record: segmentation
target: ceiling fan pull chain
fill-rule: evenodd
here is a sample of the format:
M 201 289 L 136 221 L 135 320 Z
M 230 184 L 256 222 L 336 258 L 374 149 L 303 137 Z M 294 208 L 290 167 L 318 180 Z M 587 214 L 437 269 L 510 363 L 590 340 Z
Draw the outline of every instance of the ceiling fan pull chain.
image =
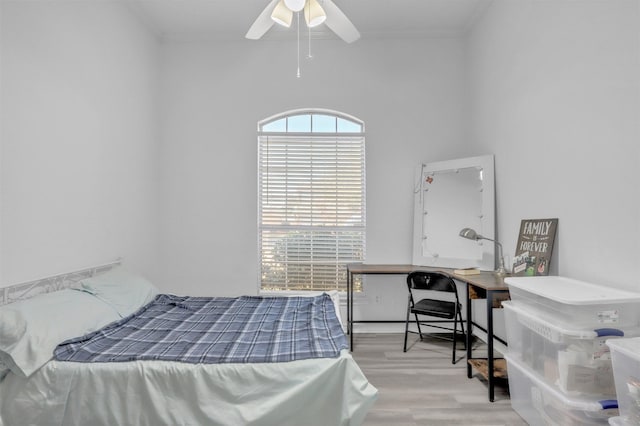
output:
M 297 78 L 300 78 L 300 27 L 300 16 L 299 12 L 296 13 L 297 17 Z
M 309 60 L 313 58 L 313 56 L 311 52 L 311 26 L 307 25 L 308 31 L 308 50 L 307 59 L 309 59 Z M 311 10 L 310 12 L 310 7 L 307 7 L 304 9 L 307 14 L 306 21 L 310 23 L 310 16 Z
M 313 58 L 313 56 L 311 52 L 311 27 L 308 27 L 308 52 L 307 59 L 309 59 L 309 60 Z

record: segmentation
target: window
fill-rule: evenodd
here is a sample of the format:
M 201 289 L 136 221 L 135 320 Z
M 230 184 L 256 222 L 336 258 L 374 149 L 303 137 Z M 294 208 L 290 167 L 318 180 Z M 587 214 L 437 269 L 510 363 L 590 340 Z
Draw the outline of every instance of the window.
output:
M 346 290 L 346 263 L 364 261 L 365 245 L 365 188 L 364 123 L 354 118 L 337 112 L 320 110 L 306 110 L 290 112 L 263 120 L 258 125 L 259 152 L 258 157 L 258 185 L 260 276 L 260 286 L 262 291 L 296 290 Z M 360 282 L 353 284 L 356 291 L 360 289 Z

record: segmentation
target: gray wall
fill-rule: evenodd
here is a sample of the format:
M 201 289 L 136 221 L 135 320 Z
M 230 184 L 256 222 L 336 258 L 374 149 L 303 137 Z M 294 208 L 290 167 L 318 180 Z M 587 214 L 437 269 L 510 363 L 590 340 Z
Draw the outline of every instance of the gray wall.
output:
M 302 63 L 300 80 L 296 78 L 295 44 L 288 42 L 169 43 L 163 47 L 162 106 L 162 248 L 163 286 L 182 293 L 231 295 L 256 292 L 258 287 L 257 239 L 257 122 L 276 113 L 303 107 L 329 108 L 350 114 L 364 120 L 366 127 L 367 219 L 367 262 L 407 262 L 411 259 L 414 167 L 425 159 L 446 159 L 464 154 L 467 92 L 464 82 L 464 44 L 462 40 L 445 38 L 432 40 L 359 41 L 352 46 L 333 40 L 313 41 L 314 60 Z
M 7 285 L 107 262 L 122 256 L 131 267 L 151 275 L 156 271 L 157 257 L 159 187 L 157 183 L 159 162 L 157 138 L 158 48 L 155 40 L 125 8 L 115 2 L 97 2 L 1 1 L 1 73 L 0 188 L 1 200 L 0 221 L 0 285 Z
M 514 254 L 521 219 L 559 217 L 559 224 L 551 273 L 597 283 L 640 291 L 640 284 L 635 277 L 640 253 L 640 76 L 640 3 L 636 0 L 594 1 L 519 1 L 496 0 L 469 36 L 469 74 L 472 111 L 472 152 L 494 152 L 496 165 L 498 233 L 507 253 Z

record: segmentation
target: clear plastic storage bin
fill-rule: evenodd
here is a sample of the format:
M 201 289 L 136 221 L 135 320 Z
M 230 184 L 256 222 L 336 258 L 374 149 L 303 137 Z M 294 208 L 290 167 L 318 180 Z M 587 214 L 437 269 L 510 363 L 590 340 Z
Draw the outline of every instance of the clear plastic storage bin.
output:
M 515 411 L 531 426 L 545 425 L 564 426 L 607 425 L 609 418 L 618 415 L 617 401 L 613 399 L 601 399 L 596 397 L 578 396 L 571 396 L 548 384 L 513 355 L 505 355 L 508 368 L 511 404 Z
M 620 425 L 640 425 L 640 337 L 606 342 L 611 350 L 611 352 L 616 389 L 620 407 Z
M 509 349 L 509 353 L 518 357 L 528 367 L 538 374 L 548 383 L 558 387 L 564 392 L 580 394 L 590 394 L 615 397 L 616 393 L 610 350 L 606 343 L 609 340 L 631 335 L 636 336 L 640 335 L 637 328 L 630 329 L 608 328 L 590 329 L 572 328 L 570 324 L 559 324 L 547 321 L 545 316 L 540 311 L 518 302 L 503 302 Z
M 565 322 L 573 327 L 583 327 L 596 328 L 612 326 L 617 327 L 633 327 L 640 324 L 640 293 L 632 292 L 557 276 L 542 276 L 538 277 L 505 277 L 505 283 L 509 285 L 511 299 L 536 308 L 544 312 L 549 320 Z
M 621 416 L 613 416 L 615 417 L 610 417 L 608 421 L 610 426 L 633 426 L 632 424 L 628 424 Z

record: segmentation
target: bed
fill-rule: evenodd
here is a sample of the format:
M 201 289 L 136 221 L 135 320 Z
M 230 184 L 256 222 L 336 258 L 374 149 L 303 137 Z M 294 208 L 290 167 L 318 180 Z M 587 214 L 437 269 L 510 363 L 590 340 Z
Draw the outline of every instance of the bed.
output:
M 367 380 L 349 353 L 339 319 L 336 292 L 290 297 L 203 298 L 160 294 L 151 283 L 114 263 L 4 289 L 0 296 L 0 425 L 359 425 L 377 397 L 377 391 Z M 134 348 L 133 341 L 144 348 Z

